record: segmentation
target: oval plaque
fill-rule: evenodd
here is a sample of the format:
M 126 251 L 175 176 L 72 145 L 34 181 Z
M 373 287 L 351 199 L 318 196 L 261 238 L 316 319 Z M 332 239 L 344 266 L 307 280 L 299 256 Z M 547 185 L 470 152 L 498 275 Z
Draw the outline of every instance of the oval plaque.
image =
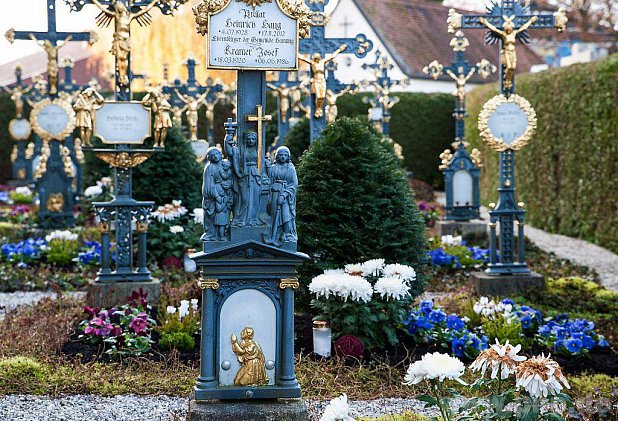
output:
M 9 124 L 9 132 L 12 137 L 17 141 L 29 139 L 31 132 L 31 126 L 28 120 L 21 118 L 19 119 L 12 119 Z
M 30 122 L 35 132 L 43 141 L 58 140 L 62 141 L 73 132 L 75 125 L 75 113 L 70 103 L 60 98 L 51 99 L 47 98 L 34 104 L 30 117 Z
M 490 99 L 483 107 L 479 116 L 478 127 L 482 138 L 489 146 L 498 151 L 503 151 L 509 149 L 518 150 L 524 147 L 532 137 L 536 129 L 537 123 L 536 114 L 534 110 L 526 99 L 520 96 L 513 94 L 507 98 L 503 95 L 498 95 Z
M 207 150 L 208 150 L 210 146 L 208 142 L 207 143 L 204 139 L 200 139 L 195 141 L 191 141 L 191 146 L 193 150 L 194 154 L 195 152 L 197 162 L 201 162 L 206 158 Z

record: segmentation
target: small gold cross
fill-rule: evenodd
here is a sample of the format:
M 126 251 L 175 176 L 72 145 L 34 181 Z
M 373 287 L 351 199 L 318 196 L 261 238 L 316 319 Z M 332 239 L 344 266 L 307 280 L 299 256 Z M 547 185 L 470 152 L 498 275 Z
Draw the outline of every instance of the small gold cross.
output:
M 262 171 L 263 157 L 263 122 L 267 122 L 272 121 L 272 115 L 263 115 L 263 109 L 262 105 L 256 105 L 256 115 L 246 115 L 246 122 L 257 122 L 258 151 L 258 171 Z

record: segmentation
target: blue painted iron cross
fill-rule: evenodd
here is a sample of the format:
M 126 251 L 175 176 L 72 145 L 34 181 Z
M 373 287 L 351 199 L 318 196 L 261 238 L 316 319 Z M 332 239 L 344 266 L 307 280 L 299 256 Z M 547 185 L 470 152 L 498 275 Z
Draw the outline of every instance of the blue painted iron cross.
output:
M 17 180 L 20 184 L 29 184 L 32 180 L 32 170 L 31 161 L 26 155 L 27 145 L 26 147 L 27 140 L 19 140 L 15 139 L 15 143 L 11 157 L 12 165 L 12 176 L 13 180 Z M 27 99 L 28 93 L 33 89 L 34 85 L 24 86 L 22 78 L 22 68 L 18 65 L 14 70 L 16 81 L 13 85 L 5 86 L 2 89 L 9 94 L 15 105 L 16 111 L 15 120 L 23 119 L 24 104 Z
M 451 33 L 459 29 L 489 29 L 485 36 L 485 42 L 490 45 L 499 42 L 501 65 L 500 69 L 501 93 L 507 97 L 515 93 L 514 75 L 516 67 L 516 41 L 527 43 L 529 37 L 526 30 L 532 28 L 555 28 L 560 32 L 565 30 L 567 19 L 562 8 L 553 14 L 543 14 L 531 15 L 529 7 L 516 0 L 504 0 L 499 4 L 496 0 L 488 8 L 488 13 L 484 15 L 461 15 L 451 8 L 448 19 L 448 29 Z M 490 212 L 490 263 L 486 272 L 493 275 L 524 274 L 531 273 L 525 261 L 524 242 L 524 233 L 525 211 L 522 203 L 516 203 L 515 186 L 515 153 L 511 148 L 500 153 L 500 182 L 498 203 Z M 517 262 L 516 257 L 514 224 L 517 220 L 518 226 Z M 499 222 L 499 244 L 496 244 L 496 226 Z
M 399 86 L 407 86 L 408 82 L 407 78 L 396 80 L 391 79 L 390 71 L 394 68 L 393 63 L 389 60 L 387 55 L 382 53 L 378 50 L 376 53 L 376 61 L 371 64 L 364 63 L 362 66 L 363 70 L 372 69 L 376 79 L 368 84 L 375 88 L 374 94 L 374 98 L 368 100 L 373 108 L 381 108 L 381 132 L 388 137 L 390 132 L 390 128 L 391 108 L 399 102 L 399 97 L 390 97 L 390 91 L 392 87 Z
M 302 80 L 297 76 L 297 80 L 291 80 L 289 76 L 290 72 L 281 71 L 277 73 L 278 80 L 267 82 L 267 85 L 275 94 L 277 98 L 278 120 L 278 135 L 276 140 L 270 149 L 275 150 L 283 144 L 284 139 L 288 132 L 291 126 L 291 120 L 294 116 L 294 109 L 297 105 L 293 103 L 293 91 L 300 89 L 306 84 L 307 80 Z M 295 75 L 300 75 L 296 71 Z
M 325 102 L 327 91 L 325 69 L 325 64 L 333 60 L 337 54 L 354 54 L 359 58 L 364 58 L 373 47 L 373 43 L 362 33 L 353 38 L 325 38 L 325 28 L 328 18 L 324 13 L 324 8 L 330 0 L 305 0 L 313 14 L 313 22 L 310 37 L 305 39 L 301 39 L 299 45 L 299 52 L 309 56 L 301 59 L 309 64 L 311 71 L 311 99 L 310 130 L 311 144 L 320 136 L 326 125 Z

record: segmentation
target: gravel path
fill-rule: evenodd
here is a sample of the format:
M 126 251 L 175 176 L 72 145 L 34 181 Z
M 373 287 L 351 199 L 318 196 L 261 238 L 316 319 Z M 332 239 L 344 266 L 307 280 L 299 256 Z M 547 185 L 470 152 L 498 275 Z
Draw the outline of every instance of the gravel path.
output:
M 557 257 L 570 260 L 576 264 L 590 267 L 595 269 L 599 275 L 601 284 L 611 290 L 618 291 L 618 256 L 610 251 L 584 240 L 578 239 L 556 234 L 551 234 L 528 225 L 525 229 L 527 237 L 543 250 L 555 253 Z
M 30 292 L 18 291 L 17 292 L 5 293 L 0 293 L 0 320 L 4 317 L 5 313 L 14 309 L 19 306 L 35 304 L 44 298 L 50 298 L 54 299 L 58 296 L 55 292 L 49 291 L 41 292 L 43 291 L 34 291 Z M 85 297 L 85 292 L 77 291 L 79 292 L 68 292 L 67 295 L 77 298 Z
M 168 421 L 184 420 L 187 414 L 188 402 L 187 398 L 176 398 L 163 395 L 157 396 L 120 395 L 111 397 L 104 397 L 93 395 L 75 395 L 55 398 L 27 395 L 8 395 L 0 397 L 0 420 L 25 421 L 81 421 L 85 420 L 144 421 Z M 376 417 L 381 415 L 402 413 L 406 411 L 414 411 L 428 416 L 437 415 L 438 411 L 434 407 L 430 410 L 424 410 L 424 403 L 415 399 L 396 399 L 392 398 L 369 401 L 350 401 L 350 417 Z M 318 420 L 324 409 L 328 405 L 328 401 L 308 401 L 310 420 Z

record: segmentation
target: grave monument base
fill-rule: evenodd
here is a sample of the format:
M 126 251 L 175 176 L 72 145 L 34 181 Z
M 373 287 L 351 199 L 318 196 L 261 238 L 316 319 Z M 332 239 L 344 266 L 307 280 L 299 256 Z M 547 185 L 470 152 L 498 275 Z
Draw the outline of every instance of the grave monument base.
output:
M 189 404 L 188 421 L 235 421 L 239 420 L 248 421 L 305 421 L 309 419 L 306 404 L 302 399 L 289 399 L 255 400 L 251 401 L 241 400 L 217 400 L 197 401 L 192 394 Z
M 493 275 L 482 272 L 472 272 L 469 279 L 474 287 L 477 294 L 490 297 L 495 296 L 499 296 L 504 297 L 536 290 L 536 291 L 544 289 L 544 277 L 538 273 L 532 272 L 525 274 Z
M 488 234 L 487 229 L 488 225 L 486 221 L 479 220 L 465 221 L 445 220 L 443 221 L 437 221 L 435 227 L 436 236 L 439 238 L 445 235 L 452 235 L 454 236 L 461 235 L 464 241 L 476 243 L 486 243 L 488 240 Z
M 157 278 L 151 281 L 143 282 L 100 282 L 94 281 L 89 284 L 87 292 L 87 302 L 90 306 L 102 308 L 123 305 L 127 303 L 127 297 L 134 291 L 139 291 L 140 287 L 147 294 L 147 301 L 151 304 L 158 302 L 161 294 L 161 283 Z

